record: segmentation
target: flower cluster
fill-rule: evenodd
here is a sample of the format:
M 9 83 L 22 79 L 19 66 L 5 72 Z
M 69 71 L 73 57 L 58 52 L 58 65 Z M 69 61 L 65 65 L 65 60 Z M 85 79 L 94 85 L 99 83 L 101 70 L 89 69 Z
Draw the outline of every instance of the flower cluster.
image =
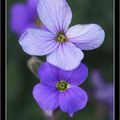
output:
M 113 120 L 113 93 L 114 87 L 112 83 L 109 83 L 105 82 L 105 81 L 102 76 L 99 70 L 93 70 L 92 74 L 91 75 L 91 80 L 90 78 L 93 88 L 93 92 L 92 92 L 95 99 L 102 105 L 107 108 L 108 108 L 108 112 L 110 119 L 111 120 Z
M 44 27 L 40 28 L 34 27 L 33 20 L 34 16 L 36 16 L 36 12 L 34 15 L 34 10 L 32 10 L 33 14 L 29 14 L 28 8 L 22 5 L 18 5 L 16 9 L 22 9 L 20 13 L 25 12 L 20 21 L 19 16 L 15 11 L 12 12 L 13 16 L 18 19 L 18 23 L 13 20 L 13 24 L 12 25 L 15 31 L 22 33 L 25 29 L 25 31 L 20 38 L 19 42 L 23 50 L 28 54 L 34 56 L 42 56 L 46 55 L 46 62 L 41 65 L 38 71 L 38 75 L 41 81 L 41 82 L 36 85 L 33 90 L 33 95 L 35 99 L 39 105 L 43 110 L 54 110 L 58 108 L 67 113 L 71 116 L 77 111 L 83 109 L 86 105 L 88 97 L 85 91 L 78 87 L 78 85 L 82 84 L 85 79 L 86 79 L 88 74 L 88 70 L 86 66 L 82 62 L 84 55 L 82 50 L 92 50 L 97 48 L 103 43 L 105 35 L 104 31 L 99 25 L 95 24 L 87 24 L 83 25 L 79 24 L 73 26 L 69 28 L 71 22 L 72 16 L 72 12 L 69 6 L 65 0 L 39 0 L 37 4 L 37 11 L 40 19 Z M 24 24 L 29 18 L 30 24 Z M 36 1 L 35 4 L 36 7 Z

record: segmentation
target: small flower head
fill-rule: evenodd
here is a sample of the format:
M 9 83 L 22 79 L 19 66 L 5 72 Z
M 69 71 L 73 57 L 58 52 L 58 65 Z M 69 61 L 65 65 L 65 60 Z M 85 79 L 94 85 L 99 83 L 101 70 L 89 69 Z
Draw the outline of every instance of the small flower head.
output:
M 46 29 L 27 29 L 20 39 L 19 42 L 22 47 L 24 51 L 30 55 L 34 55 L 39 56 L 47 55 L 47 62 L 48 62 L 53 65 L 65 70 L 72 70 L 78 67 L 82 60 L 84 56 L 82 50 L 92 50 L 99 47 L 103 42 L 104 40 L 105 35 L 104 31 L 99 25 L 95 24 L 87 24 L 83 25 L 79 24 L 71 27 L 69 29 L 69 25 L 70 23 L 72 18 L 72 14 L 71 10 L 66 1 L 67 0 L 39 0 L 38 6 L 37 8 L 38 14 L 43 24 L 45 25 Z
M 79 67 L 72 71 L 65 71 L 54 66 L 46 62 L 41 65 L 38 72 L 41 82 L 36 85 L 33 90 L 33 94 L 34 98 L 41 108 L 46 111 L 47 110 L 53 111 L 58 108 L 59 108 L 63 111 L 68 113 L 71 117 L 76 111 L 83 109 L 86 106 L 88 97 L 85 91 L 79 87 L 77 86 L 83 83 L 86 78 L 88 74 L 88 70 L 86 66 L 85 65 L 81 63 L 81 64 Z

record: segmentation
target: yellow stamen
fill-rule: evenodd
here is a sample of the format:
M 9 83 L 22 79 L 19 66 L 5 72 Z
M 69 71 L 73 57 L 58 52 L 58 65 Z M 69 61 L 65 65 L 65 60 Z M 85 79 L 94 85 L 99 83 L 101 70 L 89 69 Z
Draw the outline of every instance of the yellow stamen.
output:
M 69 86 L 69 85 L 66 81 L 62 80 L 58 82 L 56 86 L 57 87 L 59 91 L 65 91 Z
M 40 26 L 41 25 L 41 21 L 38 19 L 36 19 L 35 24 L 36 26 Z
M 67 42 L 67 38 L 65 37 L 64 33 L 59 33 L 57 36 L 56 41 L 61 43 L 66 42 Z

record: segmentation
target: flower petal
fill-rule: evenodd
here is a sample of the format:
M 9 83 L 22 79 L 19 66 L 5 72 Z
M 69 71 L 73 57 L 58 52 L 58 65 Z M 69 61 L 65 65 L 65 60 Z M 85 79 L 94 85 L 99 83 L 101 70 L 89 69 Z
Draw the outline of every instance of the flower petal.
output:
M 58 83 L 58 77 L 57 79 L 58 75 L 58 68 L 57 68 L 50 64 L 46 62 L 44 63 L 40 66 L 40 67 L 38 71 L 38 75 L 40 78 L 41 83 L 48 86 L 52 87 L 56 87 L 57 81 Z
M 58 44 L 59 43 L 55 42 L 54 37 L 54 35 L 47 31 L 40 29 L 28 29 L 28 31 L 27 29 L 21 37 L 19 41 L 19 42 L 22 47 L 24 51 L 30 55 L 45 55 L 52 52 L 57 46 Z
M 83 83 L 86 79 L 88 75 L 88 70 L 87 66 L 82 63 L 75 69 L 70 71 L 66 71 L 59 69 L 59 79 L 64 80 L 73 85 L 79 85 Z
M 51 110 L 45 110 L 44 113 L 46 116 L 51 117 L 53 116 L 53 112 L 55 111 Z
M 48 54 L 47 59 L 48 63 L 50 63 L 62 69 L 67 70 L 72 70 L 79 66 L 80 63 L 83 58 L 84 55 L 83 54 L 81 50 L 71 43 L 68 42 L 64 44 L 60 44 L 58 48 L 49 55 Z
M 85 91 L 78 87 L 73 87 L 69 88 L 67 91 L 63 92 L 60 92 L 59 95 L 59 105 L 60 109 L 64 111 L 65 112 L 66 112 L 70 115 L 74 114 L 74 112 L 75 112 L 82 109 L 86 106 L 88 98 L 88 97 Z
M 103 78 L 99 70 L 95 69 L 97 70 L 93 70 L 90 77 L 91 83 L 95 89 L 100 89 L 100 91 L 103 87 L 104 88 L 105 83 Z
M 17 33 L 21 35 L 25 30 L 26 29 L 31 27 L 35 27 L 33 23 L 33 21 L 30 15 L 30 12 L 26 5 L 19 3 L 18 3 L 14 5 L 13 6 L 11 10 L 11 14 L 10 12 L 11 15 L 10 24 L 12 31 Z
M 32 8 L 30 9 L 33 10 L 37 10 L 37 8 L 38 0 L 27 0 L 27 3 L 28 7 Z
M 27 7 L 29 8 L 30 12 L 30 14 L 34 20 L 33 20 L 35 24 L 35 20 L 38 18 L 37 9 L 38 0 L 27 0 Z M 36 27 L 37 27 L 37 26 L 36 25 Z
M 38 12 L 39 16 L 42 21 L 42 22 L 51 32 L 55 33 L 59 31 L 64 31 L 62 30 L 66 31 L 67 30 L 69 25 L 71 21 L 72 15 L 71 11 L 66 1 L 67 0 L 39 0 L 38 8 Z
M 45 86 L 41 84 L 38 84 L 34 87 L 33 92 L 33 96 L 36 101 L 42 109 L 46 111 L 47 110 L 55 110 L 58 106 L 58 91 L 57 91 L 53 88 Z
M 76 25 L 70 28 L 67 32 L 67 38 L 78 47 L 83 50 L 91 50 L 97 48 L 103 43 L 105 36 L 104 30 L 98 25 L 96 24 L 88 24 L 84 25 Z

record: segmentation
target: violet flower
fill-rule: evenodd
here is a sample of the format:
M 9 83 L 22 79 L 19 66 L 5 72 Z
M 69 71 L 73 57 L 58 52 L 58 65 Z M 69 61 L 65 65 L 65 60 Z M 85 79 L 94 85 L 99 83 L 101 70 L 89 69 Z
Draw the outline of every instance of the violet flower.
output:
M 58 108 L 59 108 L 63 111 L 68 113 L 71 117 L 76 111 L 83 109 L 86 105 L 88 98 L 87 94 L 86 93 L 83 89 L 79 88 L 78 85 L 82 84 L 85 80 L 88 74 L 88 70 L 86 66 L 85 65 L 81 63 L 81 65 L 74 70 L 72 71 L 65 71 L 54 66 L 46 62 L 41 65 L 39 69 L 39 75 L 41 83 L 39 83 L 35 86 L 33 90 L 33 94 L 34 98 L 39 105 L 44 111 L 49 110 L 54 110 Z
M 38 20 L 37 8 L 37 4 L 38 0 L 27 0 L 27 3 L 25 4 L 21 3 L 17 3 L 12 6 L 10 16 L 11 14 L 10 18 L 11 16 L 10 22 L 11 30 L 19 35 L 23 34 L 25 30 L 32 27 L 32 28 L 36 28 L 36 27 L 40 26 L 40 21 L 38 21 L 39 19 Z
M 91 75 L 91 82 L 93 86 L 93 94 L 96 100 L 100 102 L 98 103 L 100 103 L 105 106 L 109 109 L 109 113 L 108 113 L 110 117 L 111 120 L 113 119 L 113 84 L 105 82 L 105 81 L 102 76 L 100 72 L 98 71 L 100 70 L 94 70 Z
M 27 29 L 21 37 L 19 41 L 20 44 L 25 52 L 30 55 L 40 56 L 47 55 L 47 62 L 48 62 L 62 69 L 67 70 L 72 70 L 79 66 L 84 56 L 83 52 L 80 50 L 91 50 L 97 48 L 102 44 L 104 40 L 105 34 L 103 30 L 99 25 L 95 24 L 87 24 L 83 25 L 79 24 L 72 27 L 68 29 L 70 23 L 72 18 L 72 14 L 71 10 L 66 1 L 67 0 L 39 0 L 39 3 L 37 9 L 40 19 L 47 29 L 46 30 L 40 29 L 30 28 L 32 29 Z

